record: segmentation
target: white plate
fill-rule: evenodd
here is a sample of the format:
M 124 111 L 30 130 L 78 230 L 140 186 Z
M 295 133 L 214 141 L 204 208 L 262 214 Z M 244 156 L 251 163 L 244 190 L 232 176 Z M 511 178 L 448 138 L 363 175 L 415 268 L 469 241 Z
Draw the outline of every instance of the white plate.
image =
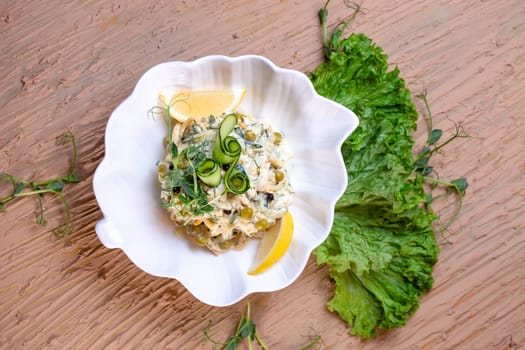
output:
M 107 124 L 105 139 L 105 157 L 96 170 L 93 182 L 94 192 L 105 218 L 96 225 L 96 231 L 101 241 L 107 248 L 121 248 L 134 264 L 152 275 L 177 279 L 198 299 L 210 305 L 223 306 L 235 303 L 250 293 L 275 291 L 291 284 L 302 272 L 313 249 L 324 241 L 331 228 L 335 203 L 346 187 L 347 177 L 340 149 L 341 144 L 358 125 L 358 120 L 354 113 L 340 105 L 317 94 L 307 76 L 299 72 L 278 67 L 264 57 L 250 55 L 238 57 L 209 56 L 190 62 L 169 62 L 154 66 L 141 77 L 131 95 L 114 110 Z M 174 235 L 174 226 L 164 209 L 160 207 L 160 189 L 157 179 L 156 162 L 164 158 L 163 138 L 166 134 L 166 122 L 161 118 L 148 118 L 148 110 L 156 104 L 159 91 L 167 86 L 188 89 L 215 89 L 245 87 L 248 92 L 239 108 L 258 118 L 267 120 L 278 130 L 282 130 L 293 154 L 291 180 L 295 192 L 293 204 L 289 209 L 294 218 L 295 228 L 293 241 L 285 256 L 272 268 L 257 276 L 249 276 L 247 272 L 254 258 L 258 240 L 251 241 L 246 248 L 217 256 L 189 242 L 185 236 Z

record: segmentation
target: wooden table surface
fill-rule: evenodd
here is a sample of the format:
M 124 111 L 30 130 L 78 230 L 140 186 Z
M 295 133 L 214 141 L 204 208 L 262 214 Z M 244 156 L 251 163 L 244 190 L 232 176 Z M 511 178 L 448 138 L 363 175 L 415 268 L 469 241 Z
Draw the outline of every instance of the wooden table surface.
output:
M 212 320 L 212 334 L 222 340 L 232 331 L 249 298 L 253 303 L 253 316 L 259 331 L 271 349 L 299 349 L 311 335 L 322 335 L 322 349 L 517 349 L 525 346 L 525 123 L 525 2 L 521 0 L 380 0 L 363 2 L 366 12 L 358 16 L 349 30 L 367 34 L 383 48 L 415 94 L 427 88 L 436 126 L 450 132 L 461 122 L 471 137 L 452 143 L 433 163 L 443 179 L 466 176 L 470 184 L 459 219 L 446 234 L 437 236 L 442 251 L 434 270 L 435 284 L 405 327 L 384 333 L 367 342 L 347 334 L 347 325 L 324 307 L 333 292 L 325 267 L 317 266 L 313 257 L 298 280 L 280 292 L 254 295 L 230 307 L 218 308 L 203 304 L 190 295 L 178 281 L 153 277 L 136 268 L 120 250 L 108 250 L 98 240 L 93 227 L 102 217 L 92 190 L 93 172 L 104 155 L 104 130 L 111 111 L 129 95 L 138 78 L 151 66 L 169 60 L 190 60 L 210 54 L 242 55 L 262 54 L 281 66 L 309 73 L 323 60 L 321 34 L 317 14 L 325 0 L 177 1 L 70 1 L 4 0 L 0 1 L 0 171 L 38 180 L 67 172 L 71 151 L 55 146 L 55 138 L 69 129 L 78 137 L 80 183 L 66 187 L 64 193 L 71 206 L 75 231 L 66 239 L 55 240 L 51 228 L 61 222 L 65 213 L 57 200 L 46 199 L 48 227 L 36 226 L 37 201 L 29 198 L 12 202 L 0 216 L 0 349 L 212 349 L 203 339 L 202 329 Z M 329 7 L 329 28 L 352 12 L 342 2 L 333 0 Z M 452 213 L 457 203 L 449 200 L 435 207 L 445 217 Z M 422 145 L 426 131 L 422 123 L 414 138 Z

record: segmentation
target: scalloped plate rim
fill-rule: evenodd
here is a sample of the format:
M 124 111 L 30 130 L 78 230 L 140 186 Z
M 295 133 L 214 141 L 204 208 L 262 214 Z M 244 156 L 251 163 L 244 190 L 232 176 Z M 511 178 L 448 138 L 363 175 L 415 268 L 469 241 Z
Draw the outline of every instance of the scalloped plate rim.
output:
M 290 74 L 301 80 L 307 87 L 311 95 L 320 102 L 333 105 L 346 110 L 351 121 L 346 133 L 334 142 L 332 151 L 337 152 L 337 161 L 344 170 L 344 161 L 339 150 L 345 139 L 357 128 L 359 121 L 357 117 L 353 112 L 338 104 L 318 94 L 315 90 L 312 83 L 305 74 L 294 70 L 279 67 L 267 58 L 259 55 L 246 55 L 233 57 L 221 55 L 210 55 L 191 61 L 170 61 L 157 64 L 148 69 L 138 80 L 130 95 L 121 102 L 111 113 L 105 132 L 104 145 L 108 146 L 111 129 L 111 119 L 129 104 L 133 104 L 134 97 L 141 94 L 141 88 L 150 73 L 156 70 L 161 69 L 165 66 L 171 66 L 175 64 L 194 66 L 216 60 L 223 60 L 231 64 L 247 60 L 257 60 L 268 66 L 274 71 L 278 73 Z M 145 267 L 141 260 L 126 251 L 125 245 L 111 247 L 111 244 L 103 244 L 110 248 L 120 248 L 134 264 L 142 270 L 151 275 L 166 278 L 172 278 L 177 280 L 195 297 L 205 303 L 216 306 L 225 306 L 233 304 L 253 293 L 260 292 L 270 292 L 282 289 L 293 283 L 303 271 L 310 255 L 315 248 L 325 240 L 329 233 L 333 222 L 335 204 L 337 200 L 344 192 L 348 181 L 345 173 L 338 192 L 328 205 L 330 212 L 328 219 L 330 224 L 326 232 L 306 248 L 306 254 L 293 274 L 276 288 L 269 285 L 250 289 L 248 284 L 234 297 L 222 301 L 212 300 L 194 292 L 188 284 L 187 277 L 179 273 L 167 273 L 152 271 Z M 100 202 L 103 196 L 96 187 L 100 188 L 100 184 L 106 174 L 112 155 L 106 151 L 104 157 L 98 165 L 93 178 L 93 185 L 96 198 L 104 217 L 97 225 L 96 233 L 101 239 L 99 225 L 108 218 Z

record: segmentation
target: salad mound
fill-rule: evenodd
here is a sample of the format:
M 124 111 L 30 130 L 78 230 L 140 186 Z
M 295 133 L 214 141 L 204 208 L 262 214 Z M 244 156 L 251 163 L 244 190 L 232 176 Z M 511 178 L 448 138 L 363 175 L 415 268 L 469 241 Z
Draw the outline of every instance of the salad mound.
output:
M 267 122 L 258 120 L 248 115 L 236 112 L 227 114 L 213 115 L 199 119 L 192 119 L 174 123 L 166 148 L 166 158 L 158 163 L 158 179 L 161 186 L 161 203 L 168 212 L 172 221 L 180 225 L 180 230 L 198 244 L 206 247 L 216 254 L 243 247 L 251 237 L 257 237 L 276 224 L 277 220 L 283 217 L 293 198 L 293 191 L 290 182 L 290 166 L 291 155 L 281 132 L 276 131 Z

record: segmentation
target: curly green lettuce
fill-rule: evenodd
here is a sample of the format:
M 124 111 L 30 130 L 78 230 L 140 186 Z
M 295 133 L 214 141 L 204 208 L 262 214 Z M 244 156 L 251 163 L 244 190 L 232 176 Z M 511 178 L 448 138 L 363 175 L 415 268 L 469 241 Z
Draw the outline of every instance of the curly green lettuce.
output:
M 410 93 L 396 68 L 389 71 L 388 58 L 374 42 L 363 34 L 352 34 L 348 38 L 332 41 L 327 61 L 319 66 L 310 77 L 318 93 L 343 105 L 355 112 L 360 121 L 359 128 L 343 143 L 342 150 L 348 176 L 348 187 L 337 203 L 333 227 L 326 241 L 316 249 L 317 264 L 329 264 L 330 277 L 335 281 L 335 292 L 328 304 L 328 309 L 337 313 L 351 326 L 350 333 L 365 338 L 373 337 L 378 329 L 390 329 L 404 325 L 419 306 L 421 296 L 433 286 L 432 269 L 437 260 L 439 250 L 431 224 L 438 217 L 426 208 L 427 195 L 424 189 L 422 175 L 414 173 L 413 140 L 412 133 L 415 129 L 418 115 Z

